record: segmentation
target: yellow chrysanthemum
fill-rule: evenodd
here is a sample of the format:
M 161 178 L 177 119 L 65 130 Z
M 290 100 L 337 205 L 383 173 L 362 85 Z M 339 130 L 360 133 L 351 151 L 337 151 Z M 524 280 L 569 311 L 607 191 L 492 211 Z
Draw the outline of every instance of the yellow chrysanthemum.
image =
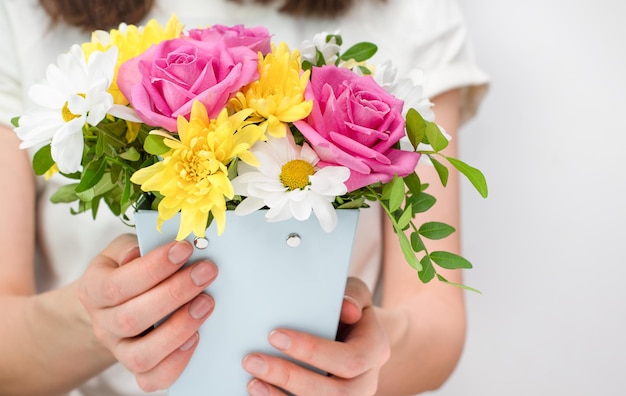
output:
M 112 86 L 110 87 L 109 92 L 114 96 L 114 103 L 124 105 L 128 104 L 128 100 L 124 96 L 119 89 L 117 85 L 117 73 L 120 65 L 130 59 L 135 57 L 144 52 L 151 46 L 165 40 L 176 38 L 180 36 L 183 29 L 183 25 L 179 21 L 174 14 L 163 28 L 155 19 L 151 20 L 143 27 L 138 27 L 134 25 L 121 25 L 119 29 L 114 29 L 109 32 L 97 31 L 92 34 L 92 41 L 82 44 L 86 59 L 93 51 L 103 51 L 112 46 L 117 46 L 119 53 Z
M 265 56 L 259 55 L 259 79 L 249 85 L 232 100 L 231 104 L 234 109 L 252 108 L 255 112 L 255 116 L 261 120 L 261 125 L 269 135 L 280 138 L 284 137 L 287 130 L 286 123 L 296 121 L 307 117 L 312 108 L 312 101 L 304 101 L 304 92 L 309 80 L 309 70 L 303 73 L 301 67 L 300 54 L 297 49 L 290 53 L 288 46 L 281 42 L 277 47 L 273 46 L 273 51 Z
M 182 240 L 192 232 L 199 237 L 204 236 L 209 214 L 212 214 L 217 224 L 218 234 L 222 234 L 225 224 L 226 198 L 231 199 L 234 194 L 227 167 L 233 159 L 238 158 L 254 167 L 258 165 L 257 159 L 249 150 L 253 144 L 263 137 L 263 129 L 246 120 L 253 110 L 245 110 L 230 116 L 224 109 L 215 120 L 209 120 L 206 109 L 201 102 L 197 101 L 193 104 L 189 122 L 182 116 L 177 119 L 180 140 L 168 137 L 163 141 L 170 149 L 163 157 L 162 161 L 134 173 L 130 181 L 140 185 L 143 191 L 157 191 L 164 196 L 158 207 L 159 216 L 157 225 L 159 229 L 164 221 L 170 219 L 181 211 L 181 223 L 176 240 Z

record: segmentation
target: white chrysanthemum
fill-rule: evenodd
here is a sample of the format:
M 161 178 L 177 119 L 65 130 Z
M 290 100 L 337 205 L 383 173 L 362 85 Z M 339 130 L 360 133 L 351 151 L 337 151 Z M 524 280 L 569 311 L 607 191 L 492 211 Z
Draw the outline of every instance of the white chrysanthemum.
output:
M 312 41 L 307 40 L 303 41 L 300 47 L 300 50 L 302 61 L 308 61 L 315 65 L 316 63 L 317 51 L 320 51 L 326 61 L 326 65 L 334 65 L 337 59 L 340 47 L 336 42 L 335 37 L 331 37 L 327 42 L 328 32 L 322 32 L 315 35 Z M 332 34 L 335 35 L 339 35 L 339 31 Z
M 423 96 L 423 73 L 417 69 L 413 69 L 407 78 L 397 79 L 397 68 L 388 61 L 376 67 L 373 74 L 374 80 L 389 93 L 404 101 L 403 113 L 404 117 L 410 108 L 415 109 L 427 121 L 434 122 L 435 117 L 432 108 L 432 102 L 427 98 Z M 400 146 L 402 150 L 413 151 L 413 147 L 407 137 L 403 137 L 400 141 Z M 417 150 L 432 151 L 432 147 L 426 144 L 420 143 Z M 419 160 L 426 163 L 432 164 L 428 156 L 423 155 Z M 450 136 L 440 127 L 441 131 L 448 140 L 452 140 Z
M 28 92 L 36 107 L 20 117 L 20 126 L 15 130 L 22 142 L 20 148 L 27 148 L 51 143 L 51 154 L 61 172 L 70 173 L 80 170 L 84 144 L 82 130 L 85 124 L 97 125 L 113 107 L 113 98 L 107 91 L 112 81 L 117 57 L 117 48 L 113 47 L 105 52 L 94 52 L 86 61 L 81 46 L 73 45 L 69 53 L 60 55 L 56 65 L 50 65 L 46 71 L 47 82 L 34 85 Z
M 418 111 L 425 120 L 430 121 L 434 121 L 434 114 L 431 108 L 432 104 L 429 99 L 423 96 L 423 73 L 418 69 L 413 69 L 406 78 L 397 78 L 397 68 L 389 61 L 375 67 L 373 75 L 374 80 L 389 93 L 404 101 L 404 116 L 410 107 Z
M 247 197 L 235 209 L 236 214 L 245 215 L 265 207 L 269 208 L 266 215 L 267 221 L 278 221 L 294 218 L 301 221 L 309 218 L 312 212 L 316 215 L 324 232 L 331 232 L 336 226 L 337 216 L 332 203 L 336 197 L 346 193 L 347 189 L 344 183 L 349 177 L 349 168 L 337 166 L 316 167 L 319 158 L 307 143 L 302 146 L 295 145 L 292 135 L 288 134 L 285 138 L 277 138 L 269 137 L 267 141 L 256 143 L 251 150 L 261 164 L 256 168 L 240 162 L 238 166 L 239 175 L 231 181 L 236 194 Z

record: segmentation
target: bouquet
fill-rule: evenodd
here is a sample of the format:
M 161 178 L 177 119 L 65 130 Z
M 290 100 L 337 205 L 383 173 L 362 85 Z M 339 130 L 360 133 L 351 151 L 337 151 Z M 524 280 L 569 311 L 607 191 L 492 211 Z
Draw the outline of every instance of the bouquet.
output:
M 367 63 L 377 49 L 373 43 L 360 42 L 343 51 L 341 34 L 321 33 L 293 51 L 284 43 L 274 43 L 266 27 L 216 26 L 186 30 L 174 15 L 164 27 L 153 20 L 141 27 L 122 24 L 117 30 L 93 32 L 91 41 L 73 47 L 46 70 L 47 80 L 32 87 L 29 94 L 36 106 L 13 120 L 22 148 L 37 148 L 32 160 L 35 174 L 49 176 L 57 172 L 72 180 L 52 196 L 53 203 L 77 203 L 72 213 L 91 211 L 95 217 L 103 201 L 114 214 L 129 222 L 129 212 L 143 206 L 158 210 L 158 225 L 180 213 L 179 241 L 192 233 L 201 238 L 209 224 L 215 221 L 219 234 L 226 228 L 226 210 L 242 215 L 265 209 L 268 222 L 289 219 L 306 220 L 314 213 L 324 231 L 331 232 L 337 223 L 336 210 L 362 208 L 378 201 L 395 227 L 405 258 L 425 283 L 436 277 L 447 283 L 434 266 L 454 269 L 472 267 L 465 258 L 448 252 L 429 251 L 422 239 L 441 239 L 455 232 L 451 226 L 438 222 L 414 224 L 415 215 L 428 210 L 435 202 L 415 170 L 419 160 L 429 159 L 445 186 L 449 174 L 445 161 L 466 176 L 483 197 L 487 195 L 487 185 L 481 171 L 442 153 L 449 140 L 434 120 L 429 101 L 423 97 L 418 75 L 401 81 L 390 63 L 375 66 Z

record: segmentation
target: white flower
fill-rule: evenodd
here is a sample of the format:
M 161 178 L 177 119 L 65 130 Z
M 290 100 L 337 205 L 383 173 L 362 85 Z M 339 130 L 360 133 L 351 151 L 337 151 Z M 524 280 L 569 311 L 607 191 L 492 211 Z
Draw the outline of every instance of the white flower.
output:
M 397 69 L 388 61 L 376 67 L 373 74 L 374 80 L 389 93 L 404 101 L 403 114 L 406 118 L 407 111 L 411 108 L 415 109 L 426 121 L 434 122 L 435 117 L 432 108 L 432 102 L 427 98 L 423 96 L 423 73 L 418 69 L 413 69 L 407 78 L 397 79 Z M 406 135 L 400 141 L 400 148 L 407 151 L 414 151 L 413 147 Z M 423 151 L 432 151 L 432 147 L 426 144 L 420 143 L 417 149 Z M 433 165 L 427 155 L 422 155 L 419 161 Z M 441 126 L 440 127 L 443 134 L 448 140 L 451 140 L 451 136 L 445 132 Z
M 337 59 L 340 48 L 334 36 L 340 34 L 337 32 L 333 33 L 327 42 L 327 37 L 330 35 L 326 32 L 322 32 L 315 35 L 312 41 L 307 40 L 303 41 L 300 47 L 300 50 L 302 61 L 308 61 L 316 66 L 317 50 L 321 53 L 325 60 L 325 65 L 334 65 Z
M 20 117 L 19 127 L 14 130 L 22 141 L 20 148 L 39 146 L 51 143 L 51 154 L 61 172 L 72 173 L 80 170 L 84 144 L 82 131 L 85 124 L 96 125 L 102 120 L 113 106 L 113 98 L 107 91 L 112 82 L 118 53 L 115 46 L 104 52 L 95 51 L 87 61 L 80 46 L 74 44 L 69 53 L 60 55 L 56 65 L 50 65 L 46 71 L 46 82 L 32 86 L 29 92 L 30 97 L 36 105 L 36 108 Z
M 324 232 L 331 232 L 336 226 L 337 216 L 332 203 L 335 197 L 346 193 L 347 189 L 344 183 L 349 178 L 349 169 L 345 167 L 331 166 L 316 168 L 319 158 L 306 142 L 301 147 L 295 144 L 289 132 L 285 138 L 270 138 L 265 142 L 258 142 L 250 149 L 259 161 L 258 169 L 241 162 L 238 166 L 239 175 L 232 182 L 235 194 L 247 197 L 235 209 L 235 214 L 246 215 L 267 206 L 269 209 L 265 217 L 269 221 L 279 221 L 294 218 L 301 221 L 308 219 L 312 211 L 316 215 Z
M 389 93 L 404 101 L 404 117 L 409 108 L 415 108 L 426 121 L 434 121 L 434 114 L 431 108 L 432 104 L 429 99 L 423 96 L 423 74 L 421 70 L 417 69 L 413 69 L 406 78 L 397 78 L 397 68 L 388 61 L 375 68 L 373 75 L 374 80 Z

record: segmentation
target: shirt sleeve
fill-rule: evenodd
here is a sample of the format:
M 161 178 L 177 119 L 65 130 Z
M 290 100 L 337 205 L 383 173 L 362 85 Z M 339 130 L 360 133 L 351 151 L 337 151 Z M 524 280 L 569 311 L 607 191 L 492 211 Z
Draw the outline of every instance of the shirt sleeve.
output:
M 376 62 L 391 61 L 397 68 L 400 76 L 406 76 L 416 69 L 423 73 L 424 93 L 426 97 L 431 98 L 450 90 L 461 89 L 462 97 L 460 112 L 462 122 L 474 115 L 489 84 L 489 77 L 479 66 L 475 58 L 465 18 L 458 0 L 388 0 L 366 8 L 365 3 L 371 4 L 376 2 L 365 2 L 361 7 L 357 6 L 352 20 L 353 24 L 346 31 L 349 35 L 353 32 L 365 33 L 378 47 Z M 351 41 L 360 41 L 359 35 L 351 37 Z M 374 22 L 363 26 L 365 19 Z
M 416 65 L 424 71 L 425 87 L 425 95 L 431 98 L 453 89 L 460 89 L 461 94 L 460 113 L 462 123 L 474 116 L 489 85 L 489 77 L 476 61 L 467 25 L 460 6 L 456 0 L 436 0 L 431 2 L 432 28 L 430 44 L 420 48 L 421 52 L 416 58 Z

